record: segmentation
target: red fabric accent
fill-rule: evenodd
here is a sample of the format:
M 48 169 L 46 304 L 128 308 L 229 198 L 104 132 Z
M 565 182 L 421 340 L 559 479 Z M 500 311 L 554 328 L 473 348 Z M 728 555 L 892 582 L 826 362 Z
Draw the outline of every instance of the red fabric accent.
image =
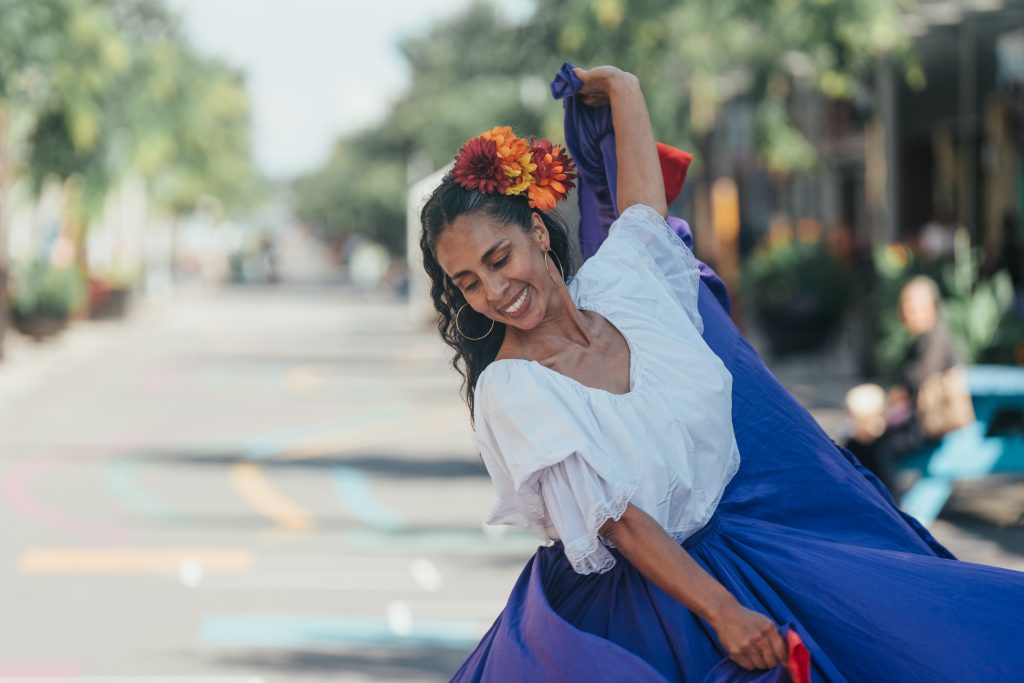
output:
M 786 666 L 793 683 L 811 683 L 810 672 L 810 655 L 802 640 L 795 630 L 794 631 L 791 627 L 786 636 L 789 655 Z
M 677 198 L 683 187 L 688 169 L 692 159 L 692 154 L 683 151 L 662 143 L 656 143 L 665 186 L 666 201 L 669 205 Z

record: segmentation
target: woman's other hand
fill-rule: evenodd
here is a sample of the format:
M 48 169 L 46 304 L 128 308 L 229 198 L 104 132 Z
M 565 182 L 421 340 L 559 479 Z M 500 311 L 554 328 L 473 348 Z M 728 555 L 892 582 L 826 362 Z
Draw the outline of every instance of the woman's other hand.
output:
M 764 615 L 746 608 L 736 603 L 712 623 L 721 644 L 730 658 L 746 670 L 769 669 L 786 662 L 788 653 L 784 642 L 775 623 Z
M 577 91 L 577 95 L 582 98 L 583 103 L 589 106 L 600 106 L 609 105 L 611 98 L 611 94 L 615 88 L 627 85 L 639 86 L 639 81 L 634 75 L 612 66 L 601 66 L 590 69 L 574 68 L 574 73 L 583 83 L 582 87 Z

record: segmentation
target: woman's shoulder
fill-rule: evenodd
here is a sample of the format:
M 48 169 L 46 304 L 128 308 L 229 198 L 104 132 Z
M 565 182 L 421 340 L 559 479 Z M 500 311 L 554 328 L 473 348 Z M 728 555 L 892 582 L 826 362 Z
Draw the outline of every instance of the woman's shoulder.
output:
M 540 402 L 557 401 L 565 390 L 558 383 L 551 381 L 550 372 L 536 360 L 508 357 L 493 360 L 482 370 L 477 378 L 474 392 L 476 404 L 484 408 L 525 403 L 532 400 Z
M 568 387 L 563 383 L 557 382 L 553 372 L 536 361 L 520 358 L 503 358 L 494 360 L 482 370 L 476 381 L 474 393 L 474 420 L 482 420 L 495 413 L 524 416 L 528 414 L 542 415 L 560 406 L 565 407 L 571 399 Z

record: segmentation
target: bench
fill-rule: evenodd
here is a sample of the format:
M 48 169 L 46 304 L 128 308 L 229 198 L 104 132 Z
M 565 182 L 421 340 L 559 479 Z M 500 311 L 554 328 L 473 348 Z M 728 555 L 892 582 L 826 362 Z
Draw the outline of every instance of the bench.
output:
M 967 367 L 967 381 L 977 418 L 975 422 L 946 435 L 937 444 L 900 461 L 900 470 L 917 470 L 922 475 L 904 495 L 901 502 L 901 508 L 927 526 L 936 519 L 952 493 L 956 482 L 977 479 L 996 474 L 1024 472 L 1024 434 L 1018 429 L 1003 429 L 997 424 L 996 434 L 989 433 L 994 421 L 1000 423 L 1024 412 L 1024 368 L 1012 366 L 979 365 Z

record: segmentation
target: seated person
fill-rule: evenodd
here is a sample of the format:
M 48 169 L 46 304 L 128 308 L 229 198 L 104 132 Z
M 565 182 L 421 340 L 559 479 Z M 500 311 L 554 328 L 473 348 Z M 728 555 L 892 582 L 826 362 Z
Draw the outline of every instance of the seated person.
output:
M 917 408 L 917 398 L 922 385 L 928 377 L 956 366 L 960 362 L 950 332 L 942 320 L 939 307 L 940 295 L 937 283 L 925 276 L 917 276 L 908 282 L 900 292 L 899 308 L 901 321 L 913 337 L 900 369 L 901 381 L 886 392 L 879 385 L 868 384 L 855 387 L 846 394 L 846 405 L 853 422 L 852 434 L 845 444 L 867 468 L 876 474 L 898 501 L 900 492 L 895 479 L 894 461 L 920 449 L 930 441 L 922 430 Z

